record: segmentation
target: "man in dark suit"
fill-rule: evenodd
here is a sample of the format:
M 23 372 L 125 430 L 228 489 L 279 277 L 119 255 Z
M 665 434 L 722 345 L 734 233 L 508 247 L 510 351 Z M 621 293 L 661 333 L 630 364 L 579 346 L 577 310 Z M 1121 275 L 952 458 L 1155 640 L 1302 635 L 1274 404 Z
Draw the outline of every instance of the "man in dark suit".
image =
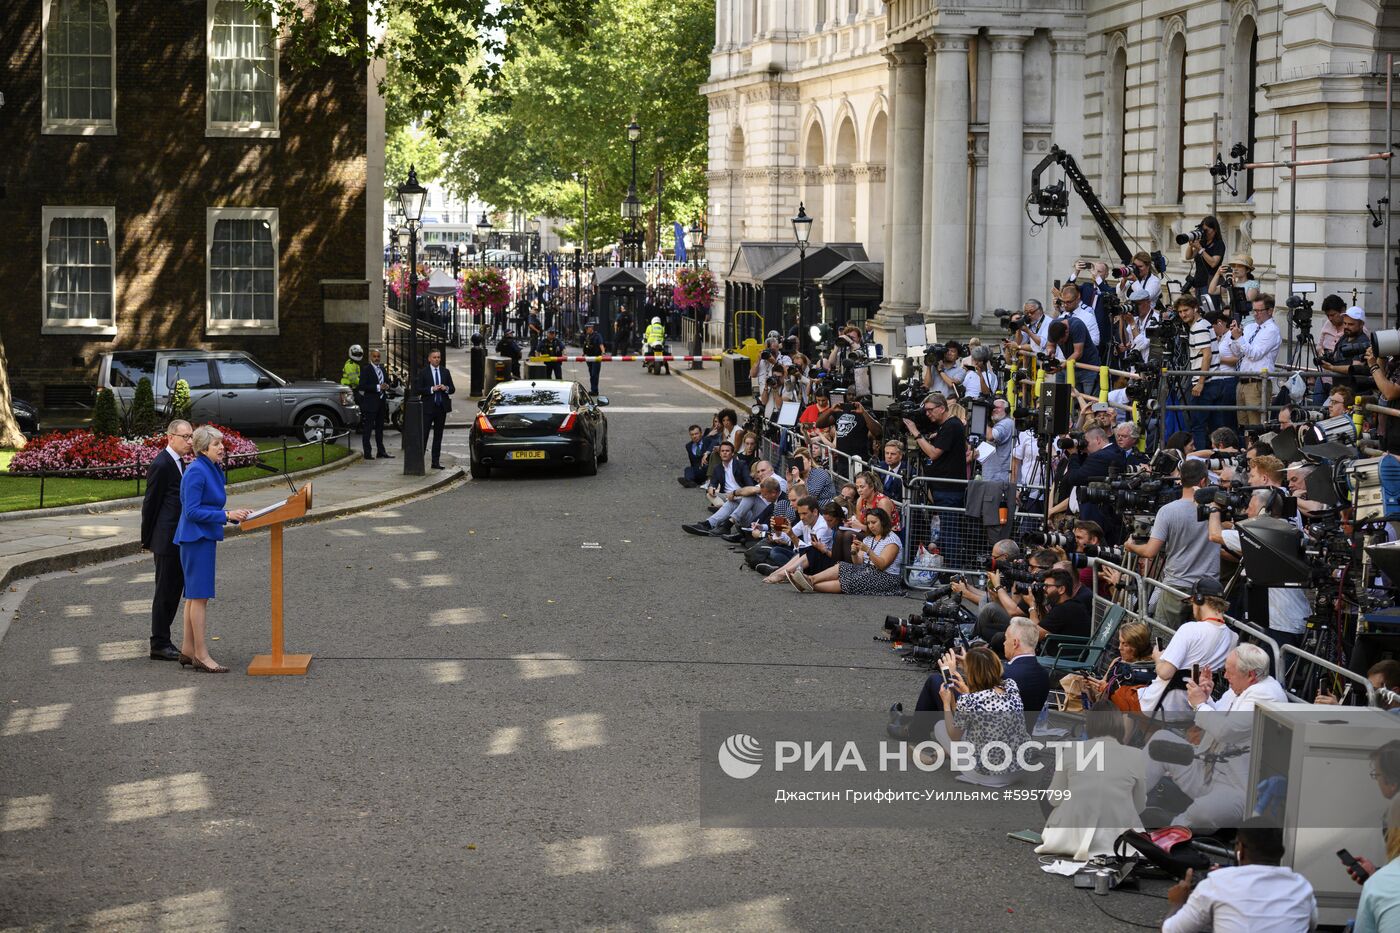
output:
M 682 530 L 695 535 L 718 535 L 726 533 L 730 530 L 727 526 L 731 517 L 745 505 L 746 496 L 755 495 L 757 484 L 747 466 L 734 456 L 734 444 L 726 440 L 719 445 L 717 457 L 713 458 L 707 487 L 707 491 L 712 499 L 723 500 L 717 511 L 708 518 L 696 523 L 682 525 Z M 759 461 L 766 467 L 771 468 L 765 461 Z
M 707 447 L 702 430 L 699 425 L 692 424 L 688 429 L 689 437 L 686 448 L 689 465 L 684 471 L 682 476 L 678 477 L 678 481 L 684 488 L 697 488 L 706 477 L 704 470 L 704 455 Z
M 1040 636 L 1037 628 L 1030 620 L 1019 619 L 1012 621 L 1004 636 L 1003 654 L 1006 659 L 1003 671 L 1005 677 L 1016 682 L 1026 713 L 1038 713 L 1043 707 L 1050 691 L 1050 679 L 1034 652 Z M 928 676 L 916 706 L 916 712 L 943 711 L 940 693 L 943 678 L 939 673 Z
M 1061 494 L 1067 498 L 1071 489 L 1086 486 L 1089 482 L 1105 480 L 1116 466 L 1118 473 L 1125 469 L 1125 455 L 1121 447 L 1112 441 L 1102 429 L 1095 427 L 1085 431 L 1085 442 L 1088 453 L 1078 465 L 1071 463 L 1060 483 Z M 1112 542 L 1116 544 L 1116 532 L 1120 524 L 1118 517 L 1111 506 L 1085 502 L 1081 492 L 1079 502 L 1079 517 L 1085 520 L 1097 522 Z
M 452 409 L 451 395 L 456 391 L 450 372 L 442 362 L 442 352 L 435 349 L 429 353 L 428 364 L 419 372 L 417 389 L 422 400 L 424 428 L 423 444 L 427 445 L 430 434 L 432 439 L 431 464 L 434 469 L 445 469 L 440 462 L 443 433 L 447 416 Z
M 173 645 L 170 635 L 171 625 L 182 599 L 184 584 L 179 548 L 173 539 L 181 514 L 180 490 L 184 456 L 190 453 L 194 430 L 188 421 L 171 421 L 167 429 L 167 445 L 152 461 L 148 468 L 147 485 L 142 507 L 141 548 L 154 554 L 155 584 L 151 616 L 150 657 L 157 660 L 178 660 L 181 654 Z
M 373 431 L 377 445 L 378 457 L 383 458 L 393 458 L 391 454 L 386 450 L 383 437 L 387 411 L 386 393 L 388 377 L 380 362 L 380 350 L 374 349 L 369 352 L 369 361 L 360 368 L 359 388 L 362 422 L 361 428 L 364 460 L 372 459 L 370 441 Z

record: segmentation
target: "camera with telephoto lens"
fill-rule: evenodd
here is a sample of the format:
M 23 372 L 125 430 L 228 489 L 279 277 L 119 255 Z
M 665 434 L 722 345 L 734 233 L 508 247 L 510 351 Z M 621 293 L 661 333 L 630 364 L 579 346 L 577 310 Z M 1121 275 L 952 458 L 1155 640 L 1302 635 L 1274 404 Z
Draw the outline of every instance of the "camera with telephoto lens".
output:
M 1043 547 L 1060 547 L 1070 550 L 1076 549 L 1076 543 L 1074 535 L 1058 532 L 1031 531 L 1022 535 L 1022 544 Z
M 1127 553 L 1123 548 L 1106 545 L 1091 545 L 1086 546 L 1081 552 L 1087 557 L 1095 558 L 1115 564 L 1126 565 Z
M 1087 443 L 1084 433 L 1072 431 L 1067 434 L 1056 439 L 1056 445 L 1060 450 L 1065 451 L 1083 450 L 1087 448 Z
M 1249 488 L 1227 488 L 1216 486 L 1207 486 L 1196 490 L 1193 495 L 1196 506 L 1197 522 L 1209 521 L 1211 507 L 1215 506 L 1220 510 L 1222 521 L 1234 521 L 1238 514 L 1243 514 L 1248 506 L 1253 490 Z
M 1147 686 L 1153 682 L 1156 678 L 1155 668 L 1138 666 L 1126 661 L 1119 659 L 1112 663 L 1106 675 L 1106 679 L 1114 681 L 1120 685 L 1135 687 Z
M 1198 241 L 1204 238 L 1205 233 L 1202 226 L 1198 225 L 1186 233 L 1176 235 L 1175 240 L 1178 245 L 1183 245 L 1192 242 Z
M 1002 308 L 996 308 L 993 313 L 1003 328 L 1010 333 L 1015 333 L 1028 324 L 1028 318 L 1024 311 L 1019 310 L 1013 311 Z

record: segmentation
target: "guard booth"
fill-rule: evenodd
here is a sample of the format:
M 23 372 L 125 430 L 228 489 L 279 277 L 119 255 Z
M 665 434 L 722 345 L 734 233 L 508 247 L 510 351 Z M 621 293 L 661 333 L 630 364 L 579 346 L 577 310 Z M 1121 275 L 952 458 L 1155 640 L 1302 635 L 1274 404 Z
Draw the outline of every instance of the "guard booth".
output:
M 816 324 L 820 315 L 816 282 L 839 265 L 851 262 L 868 262 L 863 245 L 856 243 L 834 243 L 809 247 L 803 262 L 796 247 L 790 242 L 740 243 L 725 279 L 725 306 L 731 325 L 730 341 L 732 346 L 740 346 L 748 337 L 762 342 L 766 333 L 775 330 L 784 335 L 794 331 L 798 324 L 799 304 L 798 295 L 800 272 L 807 288 L 809 313 Z
M 595 292 L 592 305 L 592 316 L 598 320 L 598 330 L 609 350 L 616 353 L 625 352 L 625 348 L 615 347 L 613 323 L 620 309 L 626 308 L 631 316 L 634 327 L 633 340 L 637 339 L 646 325 L 638 319 L 646 298 L 646 278 L 642 268 L 627 266 L 610 266 L 595 268 Z
M 861 326 L 878 312 L 883 294 L 883 263 L 851 260 L 839 264 L 815 281 L 820 294 L 821 322 L 837 327 L 848 323 Z

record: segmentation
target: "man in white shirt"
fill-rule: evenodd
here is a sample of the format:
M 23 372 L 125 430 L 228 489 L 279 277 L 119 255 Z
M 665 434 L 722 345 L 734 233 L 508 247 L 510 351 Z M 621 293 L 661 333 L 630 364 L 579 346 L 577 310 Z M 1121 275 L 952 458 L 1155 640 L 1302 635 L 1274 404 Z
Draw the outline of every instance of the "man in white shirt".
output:
M 1273 319 L 1275 303 L 1273 295 L 1264 293 L 1253 301 L 1253 320 L 1239 329 L 1238 341 L 1241 351 L 1239 370 L 1241 374 L 1264 373 L 1272 370 L 1281 342 L 1281 333 Z M 1262 424 L 1266 419 L 1261 412 L 1261 406 L 1272 398 L 1268 379 L 1240 379 L 1237 389 L 1237 404 L 1243 409 L 1239 413 L 1240 424 Z
M 796 502 L 796 509 L 800 520 L 788 528 L 785 533 L 774 533 L 778 545 L 771 556 L 774 564 L 759 564 L 760 572 L 767 572 L 764 583 L 778 583 L 787 582 L 790 571 L 806 569 L 812 573 L 831 565 L 825 561 L 831 550 L 834 534 L 825 518 L 820 513 L 816 497 L 806 496 Z M 816 552 L 812 550 L 814 543 L 819 543 L 820 547 Z M 784 561 L 784 557 L 789 553 L 793 555 Z M 813 564 L 824 564 L 818 568 Z
M 1219 828 L 1237 825 L 1246 815 L 1250 754 L 1248 750 L 1253 728 L 1253 711 L 1258 700 L 1286 703 L 1288 699 L 1281 685 L 1268 674 L 1270 659 L 1266 651 L 1252 644 L 1240 644 L 1225 658 L 1224 675 L 1231 688 L 1216 702 L 1209 699 L 1214 683 L 1211 667 L 1203 665 L 1199 681 L 1186 680 L 1186 698 L 1195 715 L 1194 722 L 1202 734 L 1190 763 L 1180 764 L 1156 761 L 1149 748 L 1148 783 L 1151 787 L 1165 776 L 1194 802 L 1172 820 L 1172 824 L 1189 827 L 1198 832 L 1212 832 Z M 1157 734 L 1153 742 L 1180 743 L 1180 739 L 1166 732 Z
M 1039 300 L 1032 298 L 1026 300 L 1022 309 L 1026 317 L 1026 325 L 1016 334 L 1016 343 L 1036 353 L 1046 349 L 1049 328 L 1052 318 L 1045 312 L 1043 304 Z
M 1100 345 L 1100 332 L 1098 322 L 1093 308 L 1082 302 L 1079 287 L 1072 283 L 1067 283 L 1061 287 L 1061 306 L 1065 313 L 1069 314 L 1083 323 L 1089 331 L 1092 342 L 1096 347 Z
M 1175 303 L 1175 309 L 1181 321 L 1188 329 L 1188 341 L 1189 357 L 1187 368 L 1201 374 L 1191 379 L 1189 390 L 1192 404 L 1206 404 L 1202 401 L 1208 382 L 1206 374 L 1210 370 L 1214 336 L 1211 325 L 1201 316 L 1197 298 L 1188 295 L 1179 297 Z M 1209 412 L 1192 410 L 1189 414 L 1189 428 L 1199 450 L 1208 447 L 1209 423 Z
M 969 368 L 965 372 L 962 382 L 963 396 L 969 398 L 989 397 L 996 393 L 1000 383 L 996 375 L 989 367 L 991 353 L 986 346 L 978 346 L 972 348 Z
M 1137 351 L 1145 355 L 1149 347 L 1150 340 L 1146 332 L 1148 327 L 1158 323 L 1159 317 L 1153 309 L 1154 296 L 1146 289 L 1140 287 L 1129 293 L 1128 299 L 1135 307 L 1135 316 L 1124 319 L 1124 343 L 1129 349 Z
M 1209 930 L 1219 933 L 1295 933 L 1314 930 L 1317 925 L 1316 901 L 1310 883 L 1303 876 L 1279 864 L 1285 852 L 1281 829 L 1271 826 L 1262 818 L 1250 818 L 1239 828 L 1235 842 L 1238 865 L 1214 869 L 1193 889 L 1194 873 L 1189 870 L 1186 877 L 1167 892 L 1173 912 L 1163 921 L 1162 933 L 1202 933 Z
M 1184 679 L 1189 680 L 1189 670 L 1193 666 L 1217 668 L 1223 664 L 1239 637 L 1225 625 L 1223 617 L 1228 605 L 1221 582 L 1214 576 L 1200 578 L 1193 587 L 1193 598 L 1187 601 L 1193 618 L 1176 629 L 1166 648 L 1155 655 L 1157 680 L 1142 689 L 1139 695 L 1141 709 L 1147 713 L 1154 712 L 1159 704 L 1164 712 L 1180 713 L 1190 709 L 1186 690 L 1176 688 Z M 1180 671 L 1188 672 L 1181 679 L 1177 676 Z

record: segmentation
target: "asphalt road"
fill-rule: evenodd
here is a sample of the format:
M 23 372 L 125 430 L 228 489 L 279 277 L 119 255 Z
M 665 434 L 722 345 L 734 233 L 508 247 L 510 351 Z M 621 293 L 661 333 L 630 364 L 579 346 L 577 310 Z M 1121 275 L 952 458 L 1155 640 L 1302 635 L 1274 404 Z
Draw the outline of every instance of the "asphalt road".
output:
M 150 566 L 134 559 L 44 581 L 32 589 L 0 647 L 0 929 L 434 929 L 807 930 L 840 928 L 969 930 L 1122 929 L 1099 908 L 1145 923 L 1161 919 L 1164 902 L 1126 895 L 1098 899 L 1040 871 L 1030 846 L 951 815 L 947 827 L 895 829 L 702 829 L 696 816 L 701 758 L 696 719 L 703 710 L 880 710 L 915 697 L 921 676 L 870 641 L 884 612 L 912 610 L 912 601 L 800 595 L 786 587 L 762 587 L 723 544 L 682 535 L 677 525 L 704 515 L 697 494 L 677 486 L 686 424 L 707 419 L 717 402 L 675 377 L 649 377 L 625 363 L 603 375 L 611 401 L 611 460 L 594 479 L 543 472 L 478 482 L 386 511 L 289 530 L 288 648 L 316 654 L 308 677 L 248 678 L 240 670 L 267 645 L 266 537 L 223 545 L 211 651 L 235 673 L 215 677 L 144 659 Z

